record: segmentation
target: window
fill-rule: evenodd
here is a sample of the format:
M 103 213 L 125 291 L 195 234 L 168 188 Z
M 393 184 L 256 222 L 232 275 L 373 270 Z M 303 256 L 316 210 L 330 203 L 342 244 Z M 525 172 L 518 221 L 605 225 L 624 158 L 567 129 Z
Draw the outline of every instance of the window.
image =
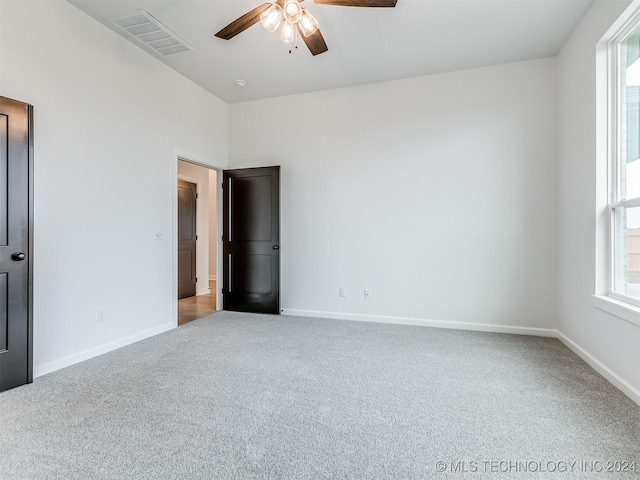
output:
M 640 18 L 636 17 L 635 21 L 625 28 L 611 44 L 612 74 L 612 129 L 611 133 L 612 143 L 610 167 L 610 183 L 611 253 L 611 266 L 610 295 L 640 306 Z

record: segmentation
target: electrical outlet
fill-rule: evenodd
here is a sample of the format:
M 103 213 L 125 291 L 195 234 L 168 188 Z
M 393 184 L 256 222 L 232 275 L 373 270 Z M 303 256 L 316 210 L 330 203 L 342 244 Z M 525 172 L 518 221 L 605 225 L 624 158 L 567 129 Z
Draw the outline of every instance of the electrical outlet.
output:
M 364 299 L 371 299 L 371 290 L 367 289 L 365 289 L 364 292 Z
M 97 318 L 98 323 L 102 323 L 106 322 L 107 319 L 106 312 L 105 310 L 98 310 L 98 320 Z
M 346 288 L 344 287 L 340 287 L 339 292 L 340 297 L 346 297 Z

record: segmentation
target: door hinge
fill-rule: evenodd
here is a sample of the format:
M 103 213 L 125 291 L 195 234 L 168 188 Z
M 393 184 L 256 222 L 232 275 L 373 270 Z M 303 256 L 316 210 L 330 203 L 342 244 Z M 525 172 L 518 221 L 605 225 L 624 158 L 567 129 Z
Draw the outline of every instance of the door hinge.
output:
M 222 294 L 226 294 L 226 289 L 224 288 L 222 288 L 221 291 Z
M 198 193 L 196 193 L 195 196 L 196 199 L 200 198 L 198 197 Z
M 196 284 L 198 280 L 196 276 L 195 280 Z
M 198 236 L 196 234 L 195 238 L 196 242 L 198 240 Z

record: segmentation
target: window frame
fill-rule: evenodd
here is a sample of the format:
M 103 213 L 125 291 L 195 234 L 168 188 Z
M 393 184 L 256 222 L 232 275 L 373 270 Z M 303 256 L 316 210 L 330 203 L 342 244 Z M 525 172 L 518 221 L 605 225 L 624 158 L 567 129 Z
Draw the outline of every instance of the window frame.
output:
M 640 28 L 640 11 L 637 11 L 619 30 L 610 41 L 607 48 L 608 62 L 608 129 L 609 155 L 607 168 L 608 178 L 607 185 L 608 189 L 607 204 L 609 234 L 608 257 L 608 276 L 607 283 L 608 297 L 640 308 L 640 299 L 615 291 L 618 272 L 616 268 L 618 264 L 616 256 L 621 247 L 621 239 L 616 236 L 620 219 L 617 213 L 621 209 L 640 207 L 640 197 L 629 199 L 621 199 L 621 164 L 622 160 L 621 119 L 622 92 L 620 86 L 622 65 L 620 53 L 620 44 L 626 40 L 636 29 Z

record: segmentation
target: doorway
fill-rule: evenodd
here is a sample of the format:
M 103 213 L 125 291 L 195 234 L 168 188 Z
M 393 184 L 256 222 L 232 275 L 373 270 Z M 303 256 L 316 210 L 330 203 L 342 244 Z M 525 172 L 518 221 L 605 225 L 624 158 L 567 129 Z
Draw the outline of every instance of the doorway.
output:
M 218 280 L 217 276 L 219 247 L 218 220 L 218 171 L 182 159 L 178 159 L 177 176 L 178 180 L 177 191 L 177 259 L 178 295 L 177 308 L 178 326 L 209 316 L 218 310 Z

